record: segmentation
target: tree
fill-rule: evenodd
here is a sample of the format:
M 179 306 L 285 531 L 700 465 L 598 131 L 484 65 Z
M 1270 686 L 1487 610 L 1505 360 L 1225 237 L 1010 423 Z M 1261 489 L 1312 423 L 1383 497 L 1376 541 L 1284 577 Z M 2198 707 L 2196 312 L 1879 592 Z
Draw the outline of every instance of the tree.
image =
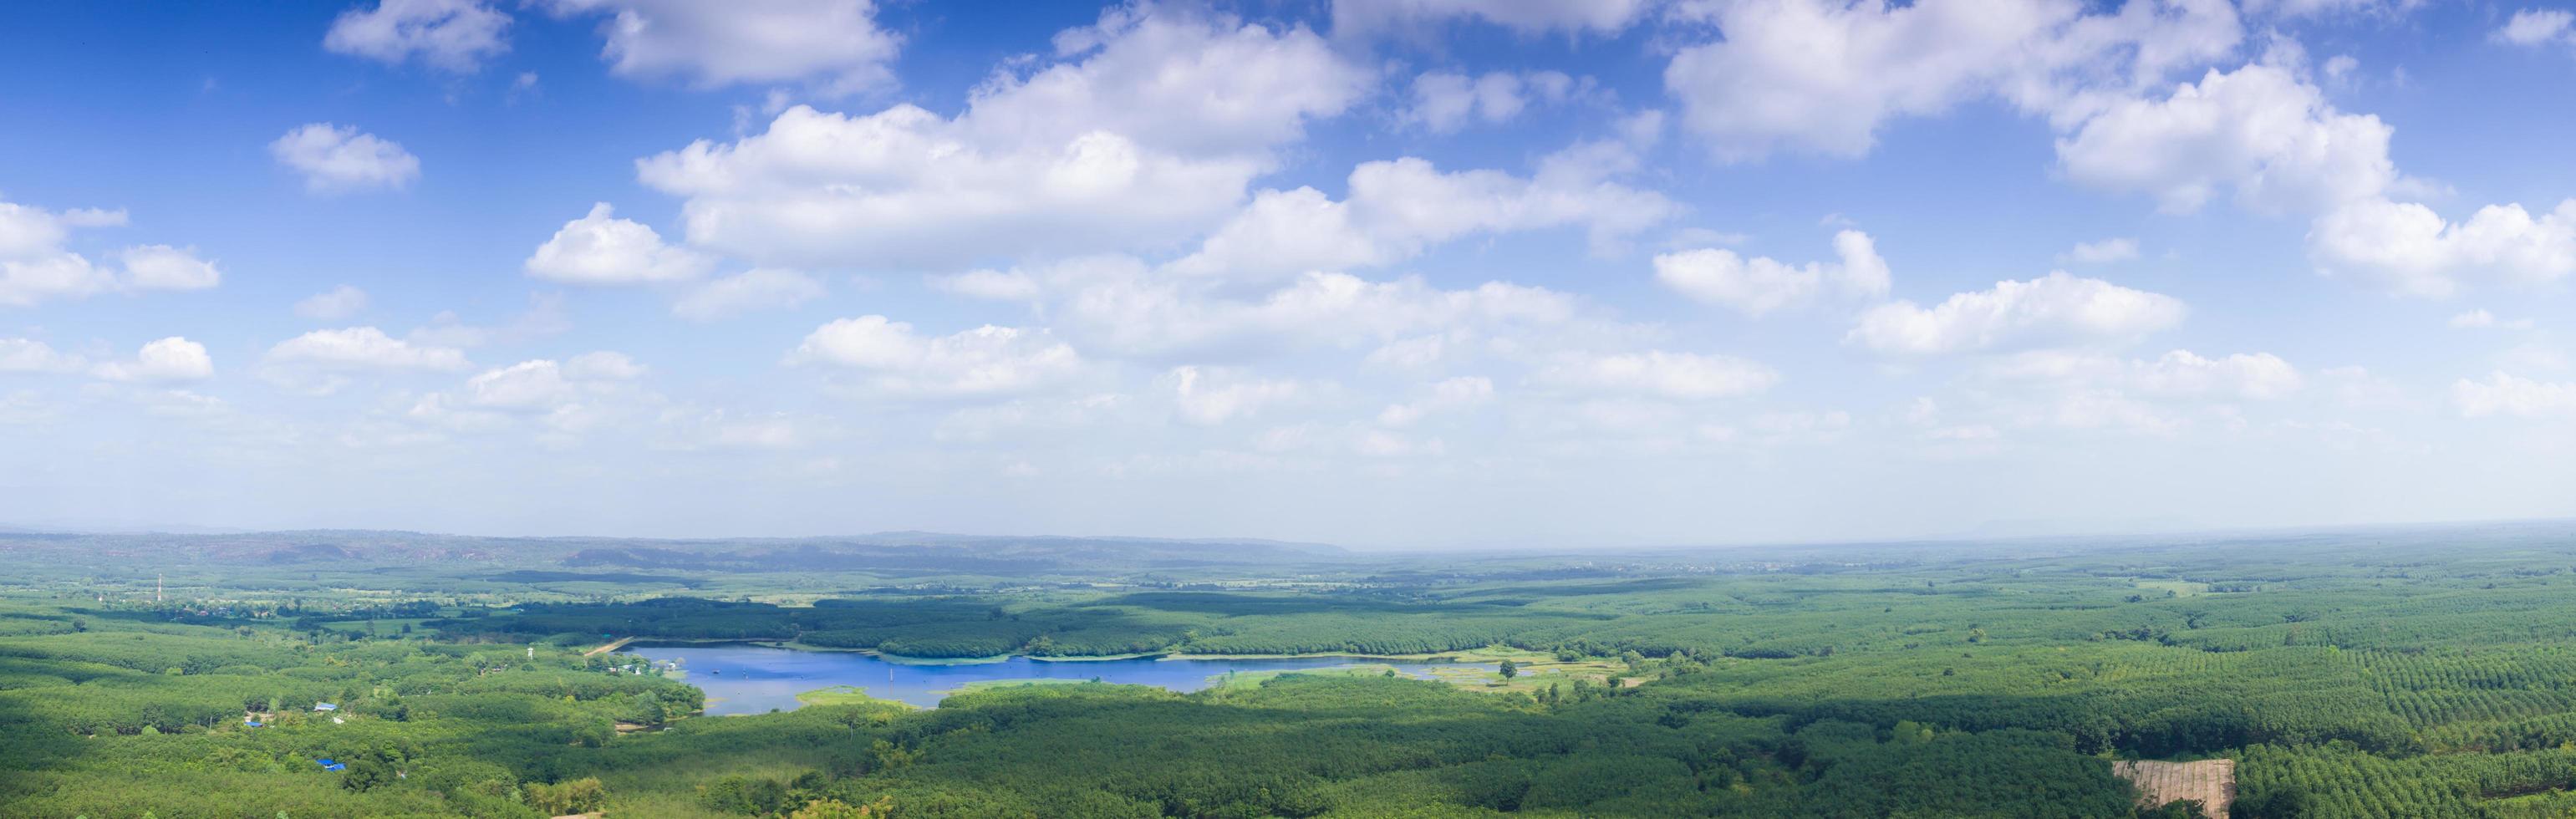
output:
M 556 784 L 531 784 L 523 787 L 523 800 L 531 807 L 552 816 L 584 813 L 596 808 L 604 801 L 605 795 L 603 784 L 595 776 Z
M 892 797 L 881 797 L 872 803 L 855 806 L 833 799 L 823 799 L 811 800 L 802 808 L 790 813 L 790 819 L 861 819 L 885 815 L 892 807 Z
M 348 763 L 347 770 L 342 780 L 342 786 L 349 790 L 363 792 L 388 783 L 395 778 L 390 766 L 376 759 L 361 758 Z
M 1519 673 L 1517 664 L 1514 661 L 1506 659 L 1499 664 L 1499 673 L 1504 679 L 1508 680 L 1516 677 Z

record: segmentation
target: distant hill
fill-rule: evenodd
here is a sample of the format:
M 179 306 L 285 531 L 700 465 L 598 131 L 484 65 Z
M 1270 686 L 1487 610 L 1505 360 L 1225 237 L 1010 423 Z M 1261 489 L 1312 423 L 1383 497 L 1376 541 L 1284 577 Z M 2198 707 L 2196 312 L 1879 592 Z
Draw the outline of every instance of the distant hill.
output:
M 465 536 L 377 530 L 309 530 L 228 534 L 0 532 L 0 553 L 80 564 L 150 562 L 168 564 L 335 566 L 477 563 L 511 568 L 630 569 L 731 573 L 751 572 L 850 571 L 889 574 L 1032 574 L 1339 562 L 1350 554 L 1332 545 L 1241 539 L 1196 540 L 1130 537 L 984 536 L 926 532 L 889 532 L 841 537 L 708 539 L 564 537 L 526 538 Z

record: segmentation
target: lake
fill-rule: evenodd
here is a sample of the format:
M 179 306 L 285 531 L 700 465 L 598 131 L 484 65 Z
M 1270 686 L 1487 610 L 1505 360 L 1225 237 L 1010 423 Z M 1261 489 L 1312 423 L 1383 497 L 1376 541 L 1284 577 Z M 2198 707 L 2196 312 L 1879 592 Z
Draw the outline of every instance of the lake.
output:
M 869 696 L 931 707 L 970 682 L 1005 680 L 1056 679 L 1151 685 L 1185 693 L 1205 688 L 1213 677 L 1235 672 L 1346 668 L 1358 665 L 1392 665 L 1399 673 L 1429 680 L 1435 670 L 1446 668 L 1493 668 L 1493 664 L 1396 662 L 1332 658 L 1201 659 L 1133 659 L 1081 661 L 1041 661 L 1022 656 L 992 663 L 923 665 L 894 662 L 859 652 L 810 651 L 741 644 L 655 645 L 636 644 L 617 652 L 661 662 L 676 660 L 687 673 L 685 680 L 708 693 L 708 715 L 748 714 L 799 708 L 796 694 L 839 685 L 862 687 Z

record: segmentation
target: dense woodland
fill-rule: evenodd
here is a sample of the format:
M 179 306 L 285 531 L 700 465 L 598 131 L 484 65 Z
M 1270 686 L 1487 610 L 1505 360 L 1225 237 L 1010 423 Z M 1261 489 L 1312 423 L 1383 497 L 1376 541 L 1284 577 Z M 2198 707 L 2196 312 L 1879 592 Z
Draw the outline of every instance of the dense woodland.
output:
M 2576 815 L 2576 526 L 2529 525 L 2132 542 L 1949 544 L 1599 556 L 1386 557 L 1281 549 L 1272 563 L 1186 560 L 1186 546 L 1159 542 L 1123 571 L 1091 543 L 1073 560 L 1024 546 L 1004 573 L 983 557 L 944 563 L 938 546 L 877 572 L 864 559 L 902 544 L 861 543 L 843 571 L 770 571 L 762 566 L 602 567 L 600 554 L 772 553 L 770 546 L 584 543 L 528 556 L 441 539 L 443 552 L 376 550 L 399 535 L 109 540 L 118 560 L 87 559 L 102 539 L 0 535 L 0 558 L 28 568 L 0 585 L 0 816 L 446 815 L 771 816 L 1884 816 L 2107 817 L 2192 815 L 2192 805 L 2142 806 L 2112 759 L 2237 759 L 2239 817 L 2551 817 Z M 1415 655 L 1499 647 L 1599 662 L 1608 679 L 1544 687 L 1292 673 L 1195 692 L 1094 684 L 978 688 L 927 710 L 862 699 L 746 717 L 699 717 L 700 691 L 626 655 L 584 653 L 609 637 L 765 641 L 927 658 L 1155 653 Z M 840 562 L 831 544 L 796 543 L 796 560 Z

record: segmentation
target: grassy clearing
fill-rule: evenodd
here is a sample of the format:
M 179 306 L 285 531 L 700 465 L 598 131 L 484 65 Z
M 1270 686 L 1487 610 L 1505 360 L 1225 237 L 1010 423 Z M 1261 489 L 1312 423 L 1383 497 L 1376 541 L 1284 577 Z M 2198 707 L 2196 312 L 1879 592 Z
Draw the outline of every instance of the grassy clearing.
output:
M 910 704 L 873 697 L 867 694 L 865 687 L 841 685 L 799 693 L 795 697 L 801 705 L 810 706 L 854 705 L 867 704 L 890 704 L 913 709 Z
M 2136 588 L 2151 591 L 2170 591 L 2177 597 L 2189 597 L 2209 593 L 2209 584 L 2185 581 L 2154 580 L 2152 581 L 2139 581 L 2134 584 Z
M 1017 688 L 1021 687 L 1107 684 L 1088 679 L 1045 678 L 1026 678 L 1020 679 L 983 680 L 963 683 L 956 689 L 934 692 L 944 695 L 951 695 L 1002 688 Z

